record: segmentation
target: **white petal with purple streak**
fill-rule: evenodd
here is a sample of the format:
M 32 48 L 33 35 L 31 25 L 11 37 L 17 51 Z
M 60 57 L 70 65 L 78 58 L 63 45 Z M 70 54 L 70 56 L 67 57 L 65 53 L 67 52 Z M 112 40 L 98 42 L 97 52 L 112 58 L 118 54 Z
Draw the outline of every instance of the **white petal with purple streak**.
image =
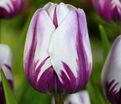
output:
M 28 61 L 31 60 L 27 58 L 30 53 L 32 50 L 30 52 L 30 50 L 32 47 L 35 48 L 35 51 L 33 51 L 34 55 L 34 56 L 32 61 L 36 63 L 37 63 L 37 64 L 34 70 L 36 70 L 43 61 L 44 60 L 48 57 L 49 57 L 48 48 L 49 46 L 51 36 L 55 29 L 55 27 L 52 22 L 50 18 L 45 10 L 40 9 L 40 10 L 37 11 L 34 16 L 32 21 L 31 21 L 29 29 L 27 35 L 26 41 L 25 52 L 24 51 L 25 56 L 24 59 L 26 63 L 27 61 L 27 65 L 29 64 Z M 48 58 L 44 65 L 41 67 L 41 71 L 39 72 L 37 80 L 38 79 L 39 81 L 39 79 L 42 74 L 47 68 L 51 66 L 50 59 Z M 33 46 L 31 45 L 35 44 L 35 46 Z M 33 38 L 34 36 L 34 40 Z M 26 67 L 26 64 L 25 65 Z
M 86 29 L 88 29 L 87 26 L 86 17 L 84 11 L 82 9 L 78 9 L 78 16 L 79 20 L 80 30 L 82 37 L 83 45 L 85 52 L 84 52 L 86 55 L 87 60 L 89 65 L 89 67 L 92 67 L 92 55 L 90 43 L 89 38 L 88 30 Z M 90 69 L 92 68 L 88 68 Z M 91 72 L 91 71 L 90 70 L 90 72 Z
M 65 18 L 62 24 L 60 24 L 60 25 L 53 34 L 51 38 L 51 40 L 49 48 L 49 53 L 51 58 L 51 62 L 53 66 L 56 73 L 57 73 L 58 77 L 60 77 L 62 69 L 63 71 L 64 71 L 67 76 L 68 76 L 65 71 L 62 63 L 64 62 L 65 63 L 71 68 L 73 73 L 74 73 L 75 77 L 77 77 L 77 64 L 76 60 L 77 58 L 76 47 L 76 43 L 77 27 L 77 19 L 76 12 L 72 11 L 74 12 L 70 12 L 66 18 L 66 20 Z

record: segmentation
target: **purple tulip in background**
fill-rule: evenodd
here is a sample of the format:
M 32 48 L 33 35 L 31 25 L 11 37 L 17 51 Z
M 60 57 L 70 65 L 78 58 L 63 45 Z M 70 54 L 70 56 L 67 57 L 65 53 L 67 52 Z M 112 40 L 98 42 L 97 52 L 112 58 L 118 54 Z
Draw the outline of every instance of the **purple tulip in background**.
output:
M 0 0 L 0 18 L 4 18 L 3 19 L 7 18 L 11 18 L 18 14 L 18 13 L 22 8 L 23 4 L 23 0 Z
M 93 0 L 93 4 L 98 13 L 102 16 L 101 17 L 107 21 L 121 21 L 121 0 Z
M 2 44 L 0 44 L 0 71 L 2 69 L 11 87 L 13 87 L 13 77 L 11 71 L 11 60 L 12 56 L 10 48 L 6 45 Z M 4 93 L 1 80 L 1 75 L 0 78 L 0 104 L 5 104 L 5 100 Z
M 69 96 L 65 99 L 64 104 L 92 104 L 90 102 L 90 98 L 88 92 L 86 91 L 80 91 L 80 92 L 73 94 L 67 95 Z M 52 102 L 52 104 L 55 104 L 54 99 L 53 97 Z
M 59 4 L 49 3 L 42 8 L 41 8 L 36 11 L 31 21 L 27 35 L 25 46 L 24 55 L 24 65 L 25 71 L 27 78 L 32 86 L 39 91 L 44 92 L 72 93 L 76 92 L 82 89 L 87 83 L 90 77 L 92 65 L 92 57 L 91 50 L 88 33 L 86 19 L 84 11 L 82 9 L 78 9 L 72 6 L 72 5 L 61 3 Z
M 115 41 L 113 44 L 112 48 L 108 56 L 103 68 L 102 77 L 102 83 L 105 94 L 112 104 L 121 104 L 121 55 L 120 57 L 121 53 L 121 34 Z

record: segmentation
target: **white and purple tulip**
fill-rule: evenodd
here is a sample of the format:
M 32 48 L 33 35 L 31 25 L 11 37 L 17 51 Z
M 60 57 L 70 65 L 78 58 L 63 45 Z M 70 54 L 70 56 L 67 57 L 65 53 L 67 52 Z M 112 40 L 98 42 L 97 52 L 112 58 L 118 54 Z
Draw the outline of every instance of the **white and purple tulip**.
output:
M 109 21 L 121 21 L 121 0 L 93 0 L 93 4 L 98 13 L 99 13 L 104 20 Z
M 92 104 L 90 103 L 90 99 L 89 95 L 87 91 L 80 91 L 80 92 L 68 95 L 69 96 L 65 99 L 64 104 Z M 52 102 L 52 104 L 55 104 L 54 99 L 53 97 Z
M 12 60 L 11 62 L 12 58 L 11 60 L 12 56 L 12 54 L 10 49 L 7 45 L 1 44 L 0 45 L 0 70 L 4 70 L 3 71 L 12 89 L 13 87 L 13 77 L 11 71 L 11 66 Z M 4 93 L 1 80 L 1 75 L 0 78 L 0 104 L 5 104 L 5 100 Z
M 105 94 L 109 100 L 112 104 L 121 104 L 121 55 L 120 57 L 121 53 L 121 34 L 114 42 L 109 54 L 103 68 L 102 77 L 102 81 L 103 89 L 105 93 Z
M 22 8 L 23 4 L 23 0 L 0 0 L 0 18 L 5 19 L 11 18 L 18 14 L 18 13 Z
M 92 65 L 92 57 L 91 50 L 88 33 L 87 26 L 86 17 L 84 12 L 82 9 L 78 9 L 72 6 L 72 5 L 61 3 L 59 4 L 49 3 L 42 8 L 41 8 L 36 11 L 31 21 L 27 35 L 25 46 L 24 55 L 24 65 L 25 71 L 27 78 L 32 86 L 36 89 L 42 92 L 54 92 L 69 93 L 73 93 L 78 91 L 84 87 L 88 81 L 90 77 Z

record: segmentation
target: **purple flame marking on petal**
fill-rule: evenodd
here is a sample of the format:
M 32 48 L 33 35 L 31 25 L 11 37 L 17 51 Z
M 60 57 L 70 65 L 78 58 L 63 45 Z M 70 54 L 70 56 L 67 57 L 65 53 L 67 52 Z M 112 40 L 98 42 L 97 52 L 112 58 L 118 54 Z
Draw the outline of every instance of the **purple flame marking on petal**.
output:
M 54 89 L 54 79 L 55 79 L 53 74 L 53 70 L 54 71 L 52 66 L 51 66 L 47 69 L 46 70 L 42 75 L 39 80 L 37 84 L 36 83 L 37 89 L 38 89 L 43 92 L 49 92 L 47 91 L 51 92 L 52 91 L 53 93 Z M 40 89 L 40 87 L 41 87 L 41 88 Z
M 82 34 L 80 31 L 80 27 L 79 16 L 78 11 L 77 13 L 78 27 L 78 31 L 77 35 L 78 33 L 77 38 L 76 44 L 77 50 L 78 59 L 77 60 L 79 70 L 78 74 L 79 72 L 80 79 L 82 83 L 82 85 L 86 85 L 84 84 L 88 81 L 89 77 L 88 75 L 89 75 L 87 71 L 90 70 L 88 68 L 89 64 L 87 62 L 87 58 L 85 53 L 86 53 L 84 49 L 83 43 L 81 42 L 83 42 L 82 38 L 83 40 L 83 35 L 87 35 L 86 34 Z
M 62 76 L 61 76 L 64 83 L 64 86 L 63 86 L 66 92 L 70 93 L 69 92 L 75 92 L 75 90 L 77 90 L 77 81 L 73 73 L 70 68 L 66 63 L 62 62 L 64 68 L 66 72 L 68 74 L 68 77 L 67 76 L 63 70 L 61 73 Z M 68 78 L 68 77 L 70 77 Z
M 33 62 L 36 49 L 37 44 L 36 37 L 37 23 L 37 21 L 39 17 L 39 13 L 38 13 L 35 18 L 35 24 L 32 25 L 34 25 L 33 32 L 33 36 L 32 40 L 31 47 L 27 55 L 26 60 L 27 60 L 25 66 L 25 72 L 28 79 L 30 83 L 30 84 L 35 85 L 33 84 L 34 82 L 34 81 L 32 77 L 33 77 L 33 71 L 37 63 L 38 62 L 34 63 L 36 62 Z M 39 9 L 38 12 L 40 11 Z
M 35 69 L 34 76 L 35 77 L 33 77 L 35 81 L 34 80 L 36 86 L 37 81 L 37 78 L 39 74 L 39 72 L 40 72 L 42 67 L 45 63 L 50 57 L 49 55 L 48 57 L 44 59 L 36 69 L 34 68 Z M 35 68 L 36 66 L 38 64 L 35 64 Z
M 114 80 L 110 81 L 112 82 L 106 82 L 105 87 L 106 96 L 108 97 L 109 101 L 113 104 L 121 104 L 121 87 L 120 90 L 117 92 L 115 89 L 115 88 L 118 84 L 119 83 Z
M 57 14 L 56 11 L 57 13 L 56 8 L 55 6 L 54 14 L 52 15 L 54 15 L 53 18 L 53 23 L 55 26 L 56 29 L 58 26 Z
M 6 69 L 7 67 L 10 71 L 11 70 L 11 66 L 10 66 L 6 64 L 5 63 Z

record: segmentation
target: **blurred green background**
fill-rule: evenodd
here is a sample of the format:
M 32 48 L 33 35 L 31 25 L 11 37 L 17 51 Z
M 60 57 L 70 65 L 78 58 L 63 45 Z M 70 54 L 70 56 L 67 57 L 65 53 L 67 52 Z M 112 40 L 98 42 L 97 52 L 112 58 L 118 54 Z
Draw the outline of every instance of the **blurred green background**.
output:
M 1 20 L 1 25 L 2 43 L 8 44 L 12 49 L 13 55 L 13 72 L 15 84 L 15 93 L 17 100 L 19 104 L 50 104 L 51 100 L 51 94 L 45 94 L 35 91 L 28 83 L 25 77 L 24 71 L 23 68 L 23 52 L 26 35 L 27 29 L 32 16 L 36 9 L 41 7 L 47 3 L 51 1 L 47 0 L 25 0 L 24 8 L 18 16 L 10 20 Z M 113 23 L 108 23 L 105 21 L 101 19 L 101 18 L 96 12 L 92 6 L 91 0 L 61 0 L 62 1 L 62 2 L 71 4 L 79 8 L 83 8 L 86 13 L 90 38 L 92 50 L 93 58 L 93 69 L 91 78 L 86 88 L 89 92 L 90 96 L 91 104 L 108 104 L 108 102 L 105 98 L 102 91 L 101 82 L 101 73 L 106 54 L 107 54 L 105 51 L 106 47 L 102 44 L 104 44 L 101 37 L 101 33 L 98 25 L 102 25 L 104 29 L 106 38 L 107 39 L 109 40 L 109 44 L 111 45 L 113 41 L 120 33 L 120 27 L 116 24 L 112 22 Z M 60 0 L 56 0 L 52 0 L 52 2 L 59 2 Z

